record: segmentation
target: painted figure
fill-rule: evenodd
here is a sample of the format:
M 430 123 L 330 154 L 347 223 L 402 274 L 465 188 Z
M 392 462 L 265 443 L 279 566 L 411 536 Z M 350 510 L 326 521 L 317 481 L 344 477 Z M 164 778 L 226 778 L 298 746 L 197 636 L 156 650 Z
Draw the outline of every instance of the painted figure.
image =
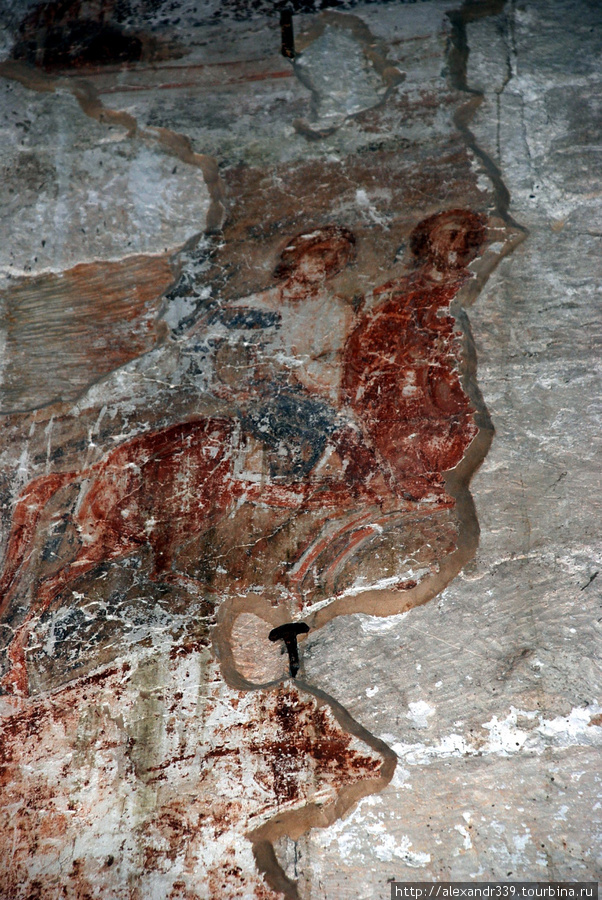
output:
M 27 691 L 25 649 L 32 624 L 64 589 L 98 565 L 151 547 L 155 580 L 179 582 L 184 588 L 192 582 L 223 598 L 235 586 L 261 576 L 274 598 L 299 598 L 304 577 L 328 547 L 330 565 L 345 558 L 374 533 L 364 525 L 397 512 L 413 511 L 422 500 L 430 512 L 453 504 L 443 488 L 442 473 L 458 463 L 477 430 L 458 374 L 459 344 L 448 305 L 468 276 L 467 266 L 485 239 L 483 219 L 468 211 L 454 210 L 424 220 L 412 234 L 410 245 L 418 267 L 408 278 L 386 284 L 374 292 L 369 312 L 358 319 L 350 304 L 330 292 L 327 282 L 355 259 L 355 237 L 346 229 L 330 225 L 296 237 L 283 250 L 276 271 L 277 287 L 223 308 L 217 316 L 232 327 L 222 346 L 231 349 L 250 326 L 255 336 L 239 377 L 222 377 L 215 394 L 234 402 L 239 414 L 200 418 L 137 437 L 117 448 L 97 464 L 79 472 L 51 474 L 34 480 L 17 501 L 0 584 L 1 610 L 5 621 L 30 586 L 33 598 L 26 619 L 17 625 L 9 651 L 11 668 L 2 681 L 6 690 Z M 69 522 L 73 536 L 70 554 L 32 584 L 32 573 L 57 516 Z M 210 577 L 203 582 L 196 557 L 209 552 Z M 256 549 L 250 559 L 239 551 L 241 531 Z M 217 577 L 210 553 L 218 551 L 224 562 Z
M 449 313 L 450 304 L 469 275 L 467 267 L 486 240 L 483 218 L 469 211 L 456 209 L 432 216 L 420 223 L 411 235 L 410 244 L 417 268 L 409 278 L 387 283 L 374 292 L 375 305 L 354 330 L 346 344 L 342 397 L 351 406 L 368 440 L 389 469 L 392 488 L 397 494 L 401 490 L 416 500 L 431 494 L 444 503 L 443 473 L 457 465 L 477 430 L 473 420 L 473 411 L 460 382 L 460 336 L 453 317 Z
M 416 227 L 409 238 L 414 268 L 410 275 L 378 287 L 368 300 L 369 311 L 357 318 L 339 353 L 342 362 L 337 420 L 346 422 L 330 436 L 324 452 L 347 474 L 361 458 L 363 483 L 372 485 L 373 494 L 347 514 L 342 504 L 335 519 L 315 529 L 315 539 L 298 557 L 287 576 L 300 610 L 348 586 L 339 576 L 350 562 L 362 582 L 363 576 L 357 562 L 361 548 L 370 546 L 378 559 L 377 535 L 412 516 L 411 531 L 422 533 L 416 522 L 417 514 L 431 520 L 429 540 L 437 555 L 447 555 L 455 546 L 457 523 L 444 513 L 455 505 L 445 488 L 444 473 L 458 465 L 477 431 L 471 403 L 461 384 L 462 337 L 449 307 L 460 289 L 471 277 L 467 266 L 477 256 L 486 238 L 484 218 L 468 210 L 454 209 L 428 217 Z M 414 577 L 397 581 L 397 588 L 412 589 L 417 583 Z
M 328 401 L 334 408 L 338 405 L 342 371 L 342 350 L 347 336 L 355 324 L 356 316 L 350 303 L 338 296 L 329 288 L 329 282 L 355 260 L 356 252 L 355 236 L 347 229 L 332 224 L 295 237 L 284 247 L 274 274 L 278 282 L 276 287 L 250 298 L 245 298 L 235 303 L 233 307 L 274 312 L 279 325 L 261 337 L 262 360 L 270 363 L 273 372 L 285 367 L 291 380 Z
M 52 506 L 61 506 L 60 490 L 72 511 L 61 510 L 61 518 L 67 517 L 75 532 L 73 553 L 58 570 L 41 577 L 33 587 L 34 598 L 25 621 L 18 626 L 9 648 L 10 669 L 3 679 L 4 688 L 26 693 L 27 681 L 24 650 L 34 617 L 42 614 L 62 590 L 99 564 L 131 554 L 148 545 L 152 551 L 155 579 L 186 584 L 186 574 L 178 570 L 175 556 L 190 535 L 202 535 L 237 505 L 247 502 L 282 511 L 314 510 L 322 518 L 370 493 L 363 449 L 355 446 L 354 459 L 345 480 L 328 478 L 305 479 L 317 462 L 334 427 L 334 410 L 306 395 L 298 384 L 276 393 L 272 379 L 264 383 L 258 373 L 251 393 L 238 380 L 234 393 L 240 405 L 240 418 L 212 417 L 184 423 L 131 440 L 107 455 L 103 461 L 83 471 L 44 476 L 33 481 L 17 501 L 0 587 L 0 609 L 3 619 L 11 618 L 11 606 L 28 583 L 31 564 L 44 549 L 44 533 L 57 523 Z M 276 290 L 261 297 L 268 303 L 273 293 L 290 342 L 289 353 L 313 352 L 294 308 L 303 301 L 325 305 L 328 299 L 324 291 L 316 298 L 314 287 L 352 259 L 354 240 L 350 233 L 333 226 L 297 239 L 283 251 L 276 273 L 280 283 Z M 268 480 L 253 469 L 253 457 L 259 447 L 261 457 L 272 461 Z M 340 344 L 344 338 L 345 314 L 338 315 Z M 342 431 L 338 443 L 352 445 L 353 437 Z

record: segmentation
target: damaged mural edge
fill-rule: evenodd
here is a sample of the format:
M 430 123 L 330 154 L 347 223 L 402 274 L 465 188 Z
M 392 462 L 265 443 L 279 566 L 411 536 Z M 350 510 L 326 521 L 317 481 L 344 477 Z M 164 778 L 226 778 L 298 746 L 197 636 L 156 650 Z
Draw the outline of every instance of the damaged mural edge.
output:
M 479 528 L 469 487 L 472 476 L 487 454 L 493 435 L 493 429 L 476 381 L 476 354 L 464 310 L 474 303 L 492 271 L 526 236 L 526 231 L 508 214 L 509 198 L 500 173 L 493 162 L 477 145 L 468 126 L 483 97 L 466 85 L 466 24 L 471 18 L 497 14 L 503 7 L 503 1 L 477 5 L 467 3 L 457 12 L 448 14 L 452 27 L 448 53 L 449 76 L 455 88 L 468 94 L 466 101 L 455 117 L 455 123 L 467 145 L 483 165 L 493 185 L 499 241 L 482 254 L 472 269 L 473 277 L 467 281 L 453 299 L 450 310 L 462 332 L 461 368 L 460 375 L 462 386 L 471 403 L 478 431 L 458 464 L 445 475 L 445 490 L 455 503 L 459 532 L 456 549 L 441 560 L 437 573 L 404 591 L 372 590 L 307 607 L 303 618 L 314 632 L 336 616 L 357 613 L 386 616 L 402 613 L 427 602 L 441 592 L 475 554 L 478 541 Z M 295 683 L 301 691 L 326 704 L 343 730 L 372 748 L 383 760 L 378 776 L 347 786 L 340 791 L 335 801 L 327 805 L 311 804 L 277 816 L 247 835 L 252 844 L 258 868 L 272 888 L 290 898 L 298 897 L 295 885 L 286 876 L 275 857 L 274 842 L 285 835 L 294 839 L 311 827 L 326 827 L 344 814 L 362 797 L 381 790 L 392 778 L 397 758 L 391 749 L 356 723 L 335 700 L 299 678 Z M 288 610 L 275 608 L 266 601 L 233 598 L 221 605 L 214 634 L 214 646 L 225 681 L 237 691 L 265 690 L 283 683 L 283 678 L 256 682 L 242 675 L 233 650 L 232 632 L 240 615 L 252 613 L 272 626 L 286 620 Z M 194 153 L 187 138 L 160 130 L 148 138 L 160 142 L 164 149 L 186 162 L 200 167 L 207 182 L 212 201 L 207 223 L 207 232 L 218 232 L 225 217 L 224 196 L 215 160 Z M 76 96 L 85 113 L 101 121 L 113 121 L 135 132 L 138 126 L 131 115 L 106 110 L 86 88 L 78 87 Z M 5 77 L 13 78 L 37 90 L 54 90 L 54 82 L 13 63 L 6 63 L 0 70 Z M 489 233 L 495 235 L 496 227 L 493 221 Z M 18 669 L 18 651 L 12 659 Z

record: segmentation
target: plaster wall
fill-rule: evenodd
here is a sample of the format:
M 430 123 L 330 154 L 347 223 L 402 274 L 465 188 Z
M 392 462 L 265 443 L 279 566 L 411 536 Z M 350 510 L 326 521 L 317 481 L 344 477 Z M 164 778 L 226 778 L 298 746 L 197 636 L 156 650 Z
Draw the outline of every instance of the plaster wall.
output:
M 600 148 L 600 7 L 592 2 L 357 3 L 340 10 L 297 10 L 295 64 L 281 57 L 278 19 L 263 4 L 129 4 L 67 5 L 57 26 L 70 38 L 54 58 L 47 38 L 58 14 L 52 5 L 6 4 L 0 101 L 2 169 L 0 325 L 2 436 L 2 799 L 0 895 L 7 898 L 384 898 L 391 880 L 597 880 L 600 872 L 600 789 L 599 372 L 600 194 L 594 167 Z M 308 623 L 297 679 L 268 631 L 289 620 Z M 72 38 L 78 19 L 111 29 L 112 60 Z

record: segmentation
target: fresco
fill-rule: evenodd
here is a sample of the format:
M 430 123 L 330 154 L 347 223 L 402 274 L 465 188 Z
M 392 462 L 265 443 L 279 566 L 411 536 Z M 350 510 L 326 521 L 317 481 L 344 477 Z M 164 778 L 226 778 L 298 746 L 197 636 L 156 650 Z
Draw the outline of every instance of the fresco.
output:
M 155 581 L 196 581 L 219 605 L 235 584 L 256 583 L 273 605 L 288 604 L 291 615 L 302 612 L 329 590 L 337 596 L 337 586 L 349 568 L 365 582 L 371 560 L 377 559 L 375 580 L 382 571 L 375 534 L 382 534 L 390 552 L 405 544 L 404 518 L 421 517 L 419 532 L 432 531 L 430 567 L 455 548 L 453 515 L 440 516 L 455 505 L 445 489 L 443 475 L 458 464 L 477 431 L 470 402 L 461 385 L 461 336 L 449 306 L 468 273 L 466 268 L 485 240 L 483 218 L 464 209 L 441 212 L 420 223 L 409 238 L 417 268 L 408 278 L 375 288 L 368 312 L 361 297 L 357 312 L 328 292 L 328 280 L 352 260 L 356 242 L 351 231 L 330 225 L 295 237 L 282 251 L 274 276 L 280 283 L 268 291 L 222 307 L 207 323 L 226 332 L 217 343 L 214 395 L 238 414 L 189 421 L 127 441 L 86 471 L 46 475 L 31 482 L 16 504 L 2 580 L 3 615 L 12 620 L 12 608 L 34 576 L 32 609 L 8 648 L 12 665 L 3 684 L 28 692 L 24 654 L 31 618 L 44 613 L 62 590 L 97 566 L 149 548 Z M 40 575 L 34 548 L 58 517 L 71 536 L 71 549 L 49 573 Z M 254 541 L 253 561 L 223 551 L 233 540 Z M 416 587 L 418 575 L 397 585 L 401 590 Z
M 358 77 L 367 100 L 336 114 L 336 125 L 308 135 L 285 114 L 298 160 L 251 161 L 223 165 L 225 225 L 172 252 L 173 283 L 154 310 L 162 328 L 132 313 L 132 348 L 94 378 L 83 372 L 78 400 L 38 404 L 5 417 L 5 552 L 0 584 L 3 654 L 2 670 L 4 833 L 16 828 L 11 861 L 0 882 L 9 895 L 50 897 L 60 886 L 65 896 L 202 898 L 299 896 L 275 857 L 274 841 L 333 823 L 361 797 L 379 790 L 393 777 L 395 754 L 324 693 L 304 680 L 303 647 L 332 617 L 359 612 L 380 616 L 406 611 L 435 597 L 474 553 L 479 532 L 467 484 L 489 447 L 492 429 L 476 383 L 474 351 L 465 312 L 495 264 L 521 238 L 490 190 L 479 186 L 467 148 L 450 117 L 466 99 L 444 83 L 414 111 L 392 90 L 404 80 L 389 73 L 387 92 L 365 86 L 383 79 L 382 53 L 376 62 L 365 54 L 367 25 L 330 14 L 307 38 L 306 67 L 315 93 L 328 83 L 332 35 L 365 59 Z M 387 146 L 390 110 L 422 118 L 423 140 Z M 298 675 L 293 681 L 285 645 L 269 634 L 289 622 L 300 623 Z M 168 153 L 183 146 L 160 125 L 146 131 Z M 345 166 L 315 143 L 333 134 Z M 11 66 L 9 76 L 41 86 L 46 78 Z M 434 108 L 449 117 L 443 135 L 431 129 Z M 68 64 L 73 55 L 59 48 L 43 65 Z M 345 133 L 347 119 L 357 131 L 355 146 Z M 126 46 L 117 61 L 139 58 Z M 108 321 L 102 340 L 122 326 Z M 328 118 L 323 97 L 315 115 Z

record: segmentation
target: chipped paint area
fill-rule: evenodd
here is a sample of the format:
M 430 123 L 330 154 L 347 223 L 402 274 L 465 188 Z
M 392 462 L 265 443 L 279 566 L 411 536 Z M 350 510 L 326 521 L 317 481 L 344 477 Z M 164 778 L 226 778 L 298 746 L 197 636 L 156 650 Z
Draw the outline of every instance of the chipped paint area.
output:
M 547 719 L 537 711 L 528 711 L 511 708 L 505 717 L 493 716 L 491 720 L 482 724 L 480 735 L 451 733 L 442 737 L 434 744 L 401 742 L 392 734 L 382 734 L 382 739 L 392 746 L 400 760 L 400 766 L 428 765 L 439 759 L 458 757 L 493 755 L 509 756 L 523 752 L 542 754 L 551 747 L 560 749 L 577 746 L 602 746 L 602 727 L 596 721 L 602 709 L 597 703 L 585 707 L 575 707 L 569 715 Z M 434 712 L 428 705 L 420 701 L 409 705 L 408 718 L 412 719 L 416 727 L 427 727 L 429 723 L 428 717 Z
M 363 834 L 370 835 L 371 852 L 380 860 L 391 862 L 400 860 L 410 867 L 419 869 L 428 864 L 431 858 L 428 852 L 413 848 L 410 838 L 406 835 L 394 836 L 387 831 L 386 820 L 381 811 L 379 797 L 364 799 L 348 817 L 339 821 L 327 831 L 319 834 L 317 839 L 323 847 L 335 846 L 344 864 L 352 857 L 357 861 L 357 847 Z M 361 862 L 369 864 L 369 856 L 367 855 Z
M 125 123 L 103 124 L 84 114 L 77 99 L 64 89 L 53 93 L 37 94 L 2 78 L 0 97 L 5 121 L 13 122 L 23 115 L 28 123 L 19 142 L 15 143 L 8 128 L 0 132 L 5 198 L 0 217 L 4 238 L 0 252 L 0 275 L 10 278 L 60 272 L 82 263 L 120 260 L 128 256 L 172 253 L 204 229 L 210 202 L 208 188 L 198 167 L 179 163 L 146 140 L 133 138 Z

